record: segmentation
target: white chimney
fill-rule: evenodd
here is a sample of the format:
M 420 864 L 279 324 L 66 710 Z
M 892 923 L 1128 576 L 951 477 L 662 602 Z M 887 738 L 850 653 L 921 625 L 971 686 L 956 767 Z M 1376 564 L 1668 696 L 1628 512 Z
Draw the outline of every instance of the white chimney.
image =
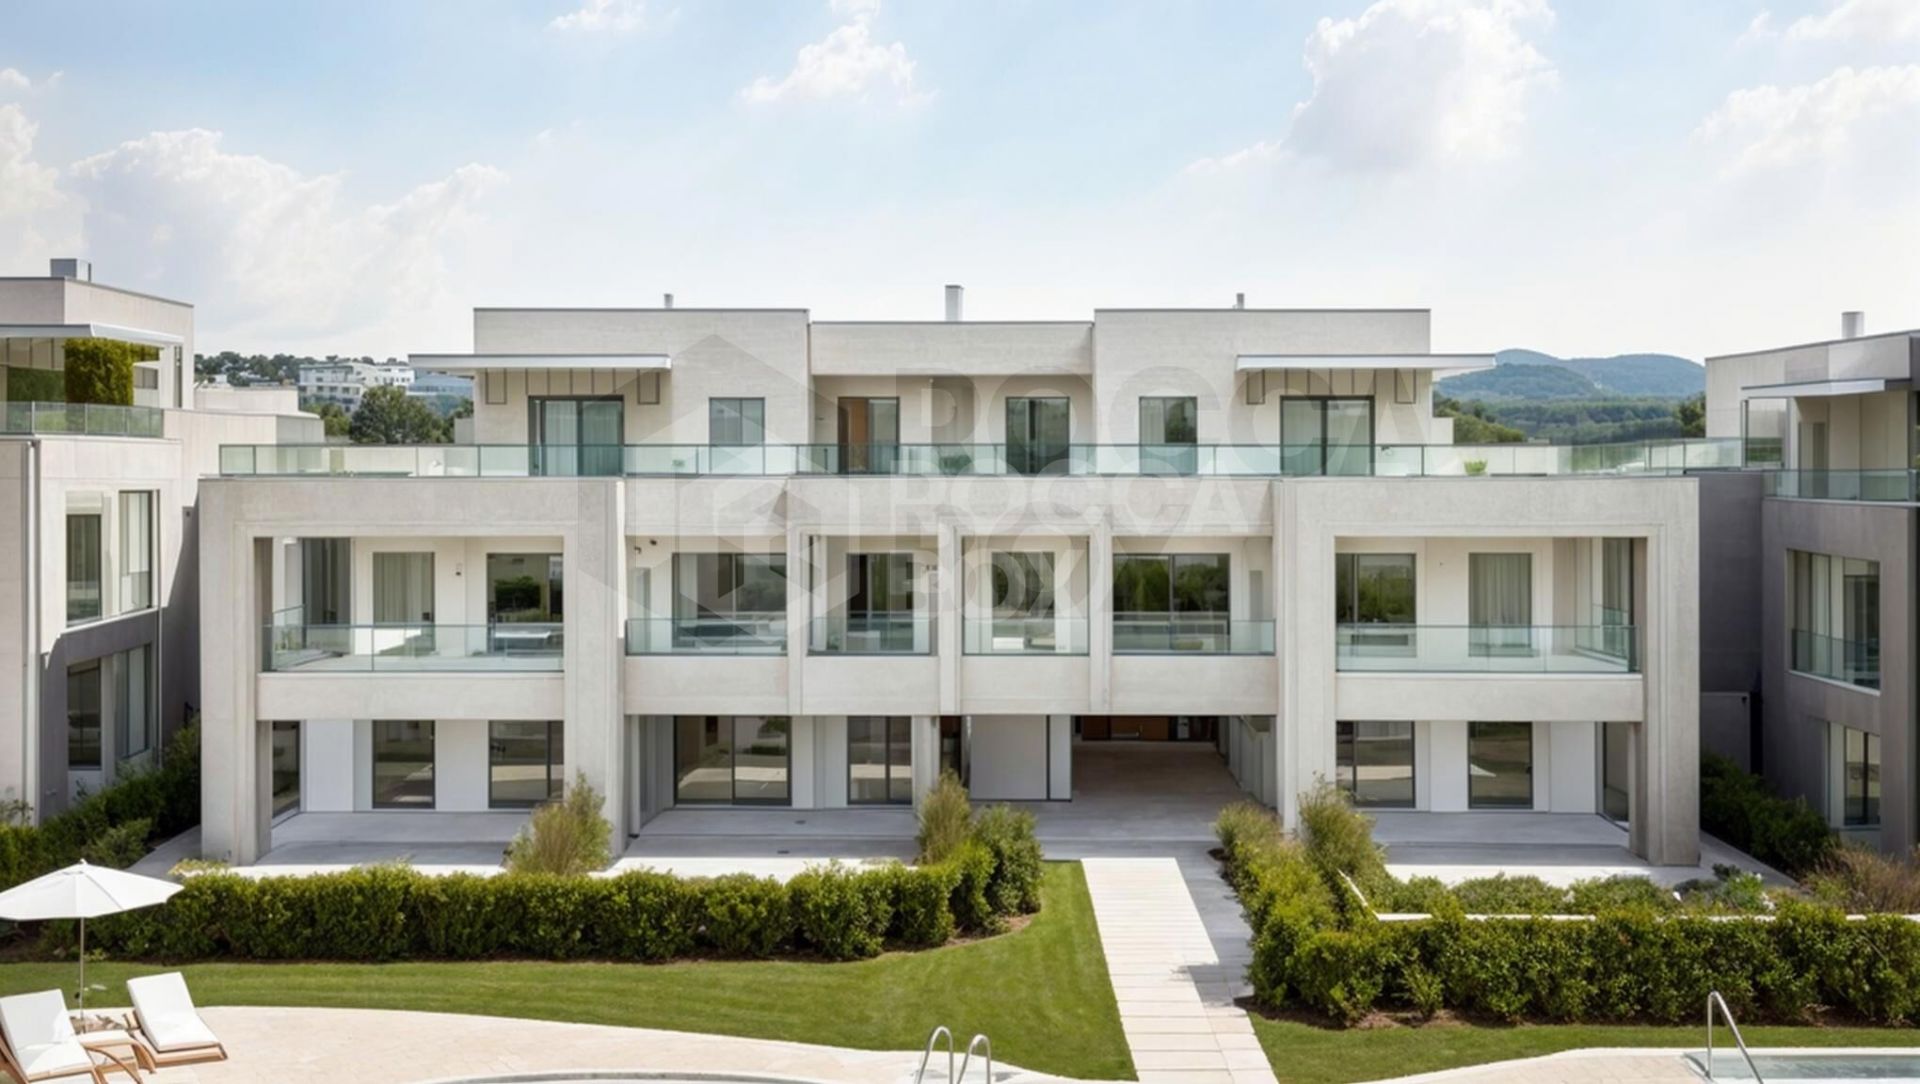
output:
M 670 310 L 674 308 L 674 295 L 671 293 L 663 293 L 663 308 Z
M 963 298 L 964 290 L 961 285 L 949 284 L 945 286 L 945 321 L 950 322 L 960 322 L 963 318 Z
M 1235 296 L 1234 308 L 1237 310 L 1243 310 L 1245 307 L 1245 292 L 1238 292 Z
M 50 273 L 52 277 L 70 279 L 83 282 L 92 282 L 91 261 L 75 258 L 55 258 L 50 261 Z
M 1845 339 L 1856 339 L 1865 333 L 1865 317 L 1863 311 L 1844 311 L 1841 315 L 1841 337 Z

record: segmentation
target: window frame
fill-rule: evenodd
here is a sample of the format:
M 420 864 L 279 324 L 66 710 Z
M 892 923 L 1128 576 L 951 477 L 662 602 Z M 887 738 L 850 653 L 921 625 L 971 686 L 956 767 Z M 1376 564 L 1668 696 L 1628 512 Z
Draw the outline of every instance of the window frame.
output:
M 912 786 L 912 716 L 847 716 L 846 742 L 847 746 L 847 783 L 846 798 L 848 806 L 909 806 L 913 803 Z M 880 726 L 881 736 L 879 740 L 884 798 L 855 798 L 854 773 L 856 762 L 854 756 L 854 726 L 856 721 Z M 896 723 L 904 724 L 902 742 L 906 751 L 906 790 L 902 797 L 893 797 L 893 786 L 896 781 L 892 756 L 895 749 L 894 727 Z
M 371 719 L 369 767 L 370 775 L 369 809 L 382 811 L 431 811 L 437 807 L 437 721 L 429 719 Z M 382 727 L 408 724 L 424 726 L 428 752 L 426 760 L 428 790 L 426 802 L 382 800 L 379 786 L 381 765 Z
M 1535 778 L 1534 761 L 1538 750 L 1534 724 L 1530 722 L 1477 720 L 1468 722 L 1466 770 L 1468 806 L 1469 811 L 1532 811 L 1537 797 L 1537 782 Z M 1522 727 L 1526 736 L 1527 760 L 1525 775 L 1528 786 L 1525 802 L 1475 796 L 1476 777 L 1473 772 L 1473 746 L 1477 728 L 1484 727 Z
M 106 593 L 105 517 L 102 510 L 66 511 L 65 516 L 65 596 L 66 624 L 70 627 L 101 621 L 107 616 Z M 90 583 L 94 586 L 94 597 L 91 612 L 79 612 L 76 617 L 75 586 Z M 90 553 L 92 566 L 92 579 L 76 578 L 76 562 L 84 563 Z M 76 526 L 82 532 L 78 540 L 89 544 L 76 547 Z M 90 520 L 90 527 L 84 522 Z
M 708 444 L 712 447 L 762 447 L 766 445 L 765 397 L 710 396 L 708 402 Z M 754 404 L 758 416 L 756 424 L 758 430 L 757 439 L 721 440 L 719 431 L 723 420 L 720 412 L 724 404 L 731 404 L 733 422 L 739 425 L 742 438 L 746 435 L 747 415 L 746 404 Z
M 564 795 L 565 776 L 564 753 L 564 724 L 562 720 L 487 720 L 488 758 L 488 810 L 528 810 L 558 800 Z M 546 776 L 545 797 L 533 800 L 503 799 L 497 795 L 498 780 L 494 773 L 501 764 L 495 757 L 500 748 L 496 745 L 495 728 L 501 725 L 524 725 L 544 723 L 543 747 Z
M 1409 810 L 1417 808 L 1418 794 L 1418 779 L 1417 730 L 1412 720 L 1343 720 L 1336 722 L 1336 785 L 1345 792 L 1354 808 L 1370 809 Z M 1358 752 L 1360 747 L 1359 727 L 1364 726 L 1405 727 L 1404 735 L 1391 735 L 1394 740 L 1404 740 L 1407 758 L 1405 763 L 1407 794 L 1405 801 L 1363 800 L 1360 793 Z

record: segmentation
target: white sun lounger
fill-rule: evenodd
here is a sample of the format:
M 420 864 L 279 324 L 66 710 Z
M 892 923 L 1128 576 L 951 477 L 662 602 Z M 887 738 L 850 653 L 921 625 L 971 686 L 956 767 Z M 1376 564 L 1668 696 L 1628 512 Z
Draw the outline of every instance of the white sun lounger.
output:
M 21 1084 L 37 1084 L 56 1081 L 63 1082 L 106 1084 L 105 1070 L 116 1069 L 138 1081 L 137 1069 L 99 1046 L 129 1044 L 133 1039 L 124 1031 L 88 1033 L 84 1039 L 76 1034 L 60 991 L 51 990 L 0 998 L 0 1063 Z
M 151 1053 L 153 1062 L 162 1067 L 210 1061 L 225 1060 L 228 1056 L 222 1044 L 198 1013 L 181 973 L 170 972 L 128 979 L 126 984 L 135 1012 L 136 1036 Z

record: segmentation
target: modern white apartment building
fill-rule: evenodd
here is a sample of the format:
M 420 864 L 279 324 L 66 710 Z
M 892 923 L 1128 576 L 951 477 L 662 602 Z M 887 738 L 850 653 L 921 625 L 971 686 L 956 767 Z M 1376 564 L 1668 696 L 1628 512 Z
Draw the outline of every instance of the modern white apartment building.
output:
M 192 354 L 192 306 L 94 283 L 85 261 L 55 260 L 48 278 L 0 278 L 0 352 L 7 366 L 0 388 L 0 654 L 0 800 L 25 803 L 36 817 L 60 810 L 81 790 L 97 790 L 125 768 L 147 763 L 200 698 L 195 504 L 199 479 L 216 467 L 219 446 L 238 441 L 318 440 L 318 419 L 291 415 L 291 396 L 274 402 L 228 389 L 216 409 L 195 409 L 182 359 Z M 17 398 L 63 386 L 64 343 L 80 337 L 104 337 L 153 347 L 159 358 L 136 368 L 135 406 L 100 406 Z
M 1866 335 L 1861 313 L 1846 313 L 1838 339 L 1708 359 L 1708 435 L 1744 440 L 1748 465 L 1768 469 L 1750 522 L 1731 521 L 1728 532 L 1754 538 L 1754 576 L 1757 580 L 1758 738 L 1727 743 L 1788 795 L 1802 797 L 1826 813 L 1836 831 L 1900 853 L 1920 842 L 1920 794 L 1916 793 L 1915 581 L 1916 555 L 1916 467 L 1920 467 L 1920 330 Z
M 338 359 L 315 365 L 301 366 L 296 377 L 301 402 L 337 404 L 350 413 L 358 408 L 367 391 L 374 387 L 395 386 L 411 391 L 416 375 L 412 366 L 397 364 L 380 364 L 348 359 Z
M 952 287 L 945 321 L 820 322 L 801 309 L 478 309 L 471 353 L 414 355 L 414 367 L 475 376 L 472 444 L 418 448 L 229 446 L 201 491 L 206 854 L 246 864 L 269 849 L 274 818 L 296 812 L 405 811 L 417 816 L 531 807 L 579 771 L 600 788 L 622 837 L 666 811 L 761 805 L 800 810 L 911 804 L 947 769 L 984 799 L 1072 802 L 1078 751 L 1098 741 L 1210 742 L 1247 792 L 1285 812 L 1316 779 L 1336 780 L 1367 807 L 1482 813 L 1497 836 L 1503 812 L 1547 812 L 1625 820 L 1634 851 L 1659 865 L 1698 862 L 1699 530 L 1696 468 L 1738 453 L 1738 441 L 1660 447 L 1457 446 L 1431 408 L 1434 374 L 1492 364 L 1487 356 L 1434 354 L 1427 310 L 1097 310 L 1088 320 L 967 322 Z

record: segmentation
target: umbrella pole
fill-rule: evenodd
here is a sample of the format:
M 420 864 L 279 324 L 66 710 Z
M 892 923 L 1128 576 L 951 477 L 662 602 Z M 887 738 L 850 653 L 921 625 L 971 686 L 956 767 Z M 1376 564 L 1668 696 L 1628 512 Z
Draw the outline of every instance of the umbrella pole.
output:
M 78 1007 L 84 1013 L 84 1002 L 87 989 L 85 975 L 85 963 L 86 959 L 85 938 L 86 918 L 82 916 L 79 920 L 79 945 L 80 987 L 78 993 Z

